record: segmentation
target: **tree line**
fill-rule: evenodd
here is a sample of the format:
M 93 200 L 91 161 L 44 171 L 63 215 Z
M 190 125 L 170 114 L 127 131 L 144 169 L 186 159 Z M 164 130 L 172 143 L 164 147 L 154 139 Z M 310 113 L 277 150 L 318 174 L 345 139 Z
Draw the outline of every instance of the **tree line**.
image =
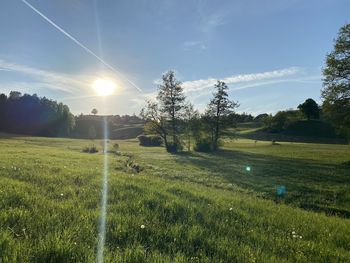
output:
M 68 136 L 75 126 L 75 119 L 73 115 L 70 111 L 67 105 L 48 99 L 45 97 L 40 98 L 36 94 L 32 95 L 24 94 L 23 96 L 20 92 L 12 91 L 8 96 L 4 94 L 0 94 L 0 131 L 3 132 L 31 135 L 44 136 Z

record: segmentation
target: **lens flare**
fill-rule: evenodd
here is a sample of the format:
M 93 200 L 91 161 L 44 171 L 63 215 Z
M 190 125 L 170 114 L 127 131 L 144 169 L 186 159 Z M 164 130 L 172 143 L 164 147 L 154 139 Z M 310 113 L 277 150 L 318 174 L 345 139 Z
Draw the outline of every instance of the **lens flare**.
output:
M 108 186 L 108 156 L 107 152 L 108 144 L 108 127 L 106 115 L 103 119 L 104 131 L 103 154 L 104 152 L 104 168 L 102 184 L 102 192 L 101 209 L 99 227 L 99 238 L 97 256 L 97 262 L 99 263 L 103 263 L 103 254 L 105 242 L 106 230 L 106 218 L 107 208 Z

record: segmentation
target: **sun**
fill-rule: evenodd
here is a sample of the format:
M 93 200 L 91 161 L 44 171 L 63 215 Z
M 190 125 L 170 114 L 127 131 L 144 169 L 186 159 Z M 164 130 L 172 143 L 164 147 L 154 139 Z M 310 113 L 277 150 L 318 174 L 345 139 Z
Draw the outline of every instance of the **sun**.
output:
M 116 89 L 116 84 L 112 81 L 107 79 L 99 78 L 100 79 L 96 79 L 93 84 L 93 88 L 98 95 L 101 96 L 109 96 L 113 94 Z

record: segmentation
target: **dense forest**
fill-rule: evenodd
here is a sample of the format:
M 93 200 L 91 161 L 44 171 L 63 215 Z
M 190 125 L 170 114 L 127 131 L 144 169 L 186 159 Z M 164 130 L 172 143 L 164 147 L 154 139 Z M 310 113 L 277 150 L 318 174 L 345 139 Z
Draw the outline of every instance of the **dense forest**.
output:
M 39 97 L 35 93 L 34 95 L 22 94 L 16 91 L 12 91 L 8 96 L 5 94 L 0 94 L 0 132 L 38 136 L 55 137 L 69 137 L 94 139 L 103 137 L 102 126 L 103 128 L 103 116 L 93 115 L 84 115 L 74 116 L 70 111 L 68 106 L 45 97 Z M 119 139 L 134 138 L 142 133 L 144 121 L 134 115 L 113 115 L 106 116 L 108 124 L 110 138 Z M 95 115 L 98 110 L 94 109 Z
M 32 95 L 25 94 L 23 95 L 19 92 L 13 91 L 7 96 L 4 94 L 0 94 L 0 131 L 4 132 L 30 135 L 51 136 L 68 136 L 75 126 L 75 120 L 67 105 L 62 104 L 44 97 L 40 98 L 36 94 Z

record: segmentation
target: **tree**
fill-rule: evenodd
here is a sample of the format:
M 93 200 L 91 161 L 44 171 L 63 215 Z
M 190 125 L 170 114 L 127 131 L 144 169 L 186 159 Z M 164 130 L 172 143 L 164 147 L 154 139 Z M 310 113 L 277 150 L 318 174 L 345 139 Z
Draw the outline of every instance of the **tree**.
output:
M 199 127 L 199 123 L 198 125 L 199 119 L 199 113 L 196 109 L 195 111 L 193 104 L 189 103 L 184 107 L 183 119 L 184 125 L 184 133 L 187 140 L 187 150 L 190 151 L 191 149 L 191 138 L 196 136 L 197 131 L 198 133 Z
M 94 116 L 95 115 L 99 112 L 98 111 L 95 107 L 94 110 L 93 108 L 91 112 Z
M 306 116 L 309 121 L 311 118 L 315 119 L 319 119 L 319 114 L 320 112 L 318 104 L 312 99 L 310 98 L 308 98 L 305 102 L 299 105 L 298 104 L 298 109 Z
M 323 71 L 324 78 L 323 81 L 324 88 L 322 91 L 322 97 L 324 100 L 322 108 L 326 118 L 335 126 L 338 132 L 350 138 L 350 24 L 345 24 L 340 30 L 334 44 L 334 49 L 326 58 L 326 66 Z
M 238 107 L 238 103 L 234 102 L 230 100 L 227 92 L 228 88 L 225 82 L 218 80 L 214 87 L 217 90 L 213 93 L 213 97 L 210 102 L 206 111 L 206 116 L 207 120 L 211 127 L 211 134 L 213 149 L 218 149 L 218 141 L 221 135 L 224 128 L 229 124 L 228 117 L 233 113 L 235 108 Z
M 181 117 L 185 104 L 185 97 L 183 93 L 183 89 L 180 82 L 176 79 L 173 71 L 169 71 L 162 76 L 162 84 L 159 85 L 157 98 L 159 102 L 159 109 L 163 114 L 170 126 L 170 133 L 172 137 L 172 145 L 168 145 L 168 150 L 176 152 L 180 144 L 178 137 L 178 129 L 179 131 L 178 123 Z
M 156 134 L 160 136 L 163 140 L 166 147 L 168 147 L 168 138 L 167 140 L 168 132 L 166 126 L 166 120 L 163 113 L 161 112 L 157 103 L 148 100 L 146 106 L 142 109 L 140 114 L 142 118 L 146 121 L 146 124 L 144 128 L 145 132 L 151 134 Z

